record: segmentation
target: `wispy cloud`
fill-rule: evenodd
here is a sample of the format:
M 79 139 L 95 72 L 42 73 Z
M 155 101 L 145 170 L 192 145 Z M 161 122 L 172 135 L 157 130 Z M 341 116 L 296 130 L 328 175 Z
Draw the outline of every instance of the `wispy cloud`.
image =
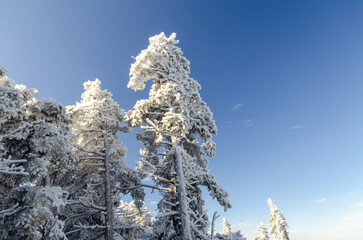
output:
M 292 126 L 288 129 L 292 130 L 299 129 L 303 128 L 303 126 L 299 124 L 298 124 L 294 126 Z
M 356 211 L 358 212 L 354 212 L 343 216 L 338 219 L 341 221 L 354 221 L 363 220 L 363 211 Z
M 344 199 L 348 198 L 353 195 L 355 195 L 353 194 L 357 191 L 352 191 L 345 193 L 339 196 L 337 196 L 331 199 L 334 201 L 340 201 Z
M 327 201 L 327 199 L 325 198 L 321 198 L 323 199 L 318 199 L 313 202 L 319 203 L 322 203 Z
M 240 103 L 239 104 L 235 104 L 232 108 L 232 109 L 230 110 L 235 111 L 239 109 L 245 105 Z
M 354 205 L 357 207 L 363 207 L 363 202 L 361 202 Z
M 243 126 L 247 127 L 251 127 L 255 125 L 256 121 L 257 120 L 251 119 L 246 119 L 248 120 L 243 120 L 242 122 Z

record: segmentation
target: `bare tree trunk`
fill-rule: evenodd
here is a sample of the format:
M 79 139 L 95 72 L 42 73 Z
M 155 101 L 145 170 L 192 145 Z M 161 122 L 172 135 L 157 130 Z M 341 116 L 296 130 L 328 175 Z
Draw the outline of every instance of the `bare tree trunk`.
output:
M 106 223 L 107 225 L 105 239 L 108 240 L 113 240 L 113 231 L 114 233 L 113 224 L 113 217 L 112 198 L 111 187 L 109 159 L 109 149 L 108 138 L 108 134 L 106 131 L 104 134 L 105 160 L 104 158 L 105 175 L 105 179 L 106 199 Z
M 185 180 L 182 165 L 182 159 L 180 151 L 180 147 L 176 145 L 174 145 L 176 171 L 178 179 L 177 184 L 178 182 L 177 190 L 179 205 L 179 213 L 181 221 L 181 239 L 186 240 L 191 240 L 192 236 L 190 224 L 190 220 L 188 211 L 188 207 L 187 196 Z
M 220 216 L 216 214 L 218 213 L 217 212 L 214 212 L 212 220 L 211 233 L 211 239 L 213 239 L 214 232 L 215 220 Z

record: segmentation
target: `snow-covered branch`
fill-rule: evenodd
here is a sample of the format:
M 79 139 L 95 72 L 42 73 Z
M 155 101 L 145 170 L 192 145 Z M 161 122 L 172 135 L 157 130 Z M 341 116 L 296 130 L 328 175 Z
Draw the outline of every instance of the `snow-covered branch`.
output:
M 3 159 L 0 163 L 0 174 L 20 175 L 29 175 L 29 173 L 25 172 L 25 170 L 23 166 L 17 166 L 17 164 L 27 162 L 27 160 L 25 159 L 14 160 L 9 157 L 8 159 Z
M 161 218 L 166 217 L 172 215 L 176 215 L 180 213 L 177 211 L 171 211 L 161 214 L 158 215 L 154 217 L 158 218 Z

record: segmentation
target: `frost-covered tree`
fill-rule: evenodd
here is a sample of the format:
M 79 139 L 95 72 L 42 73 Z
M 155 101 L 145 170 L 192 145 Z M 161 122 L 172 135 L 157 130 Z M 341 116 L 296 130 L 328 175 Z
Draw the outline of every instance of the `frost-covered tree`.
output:
M 2 210 L 2 220 L 0 230 L 0 235 L 7 239 L 66 239 L 63 230 L 63 221 L 59 219 L 60 210 L 66 205 L 67 192 L 62 187 L 66 185 L 65 176 L 69 171 L 75 158 L 71 150 L 68 137 L 69 121 L 66 116 L 64 107 L 52 100 L 48 100 L 31 98 L 36 89 L 28 89 L 23 85 L 13 85 L 13 81 L 2 75 L 0 81 L 1 115 L 1 132 L 0 136 L 1 156 L 2 163 L 9 161 L 16 161 L 8 165 L 9 169 L 5 172 L 0 173 L 1 181 L 1 207 L 8 210 Z
M 246 238 L 242 235 L 240 231 L 234 232 L 232 232 L 231 226 L 228 222 L 226 218 L 224 218 L 222 219 L 223 223 L 223 232 L 222 234 L 218 233 L 216 235 L 213 239 L 224 240 L 246 240 Z
M 274 203 L 273 200 L 269 199 L 267 201 L 270 208 L 270 221 L 269 219 L 270 234 L 271 238 L 275 240 L 289 240 L 288 232 L 287 230 L 288 226 L 285 219 L 283 215 L 278 209 Z
M 231 235 L 232 234 L 231 227 L 231 226 L 228 222 L 226 218 L 221 219 L 223 220 L 223 234 L 227 235 Z
M 262 222 L 261 224 L 257 226 L 258 236 L 255 237 L 254 240 L 267 240 L 269 239 L 268 234 L 268 232 L 264 224 Z
M 141 157 L 138 168 L 141 174 L 153 178 L 157 186 L 166 191 L 161 192 L 163 197 L 158 204 L 159 214 L 158 219 L 154 224 L 154 231 L 157 239 L 202 239 L 206 238 L 209 224 L 206 212 L 203 208 L 204 203 L 200 186 L 206 186 L 212 198 L 216 198 L 221 205 L 227 209 L 231 207 L 228 198 L 228 194 L 218 184 L 215 178 L 209 171 L 207 167 L 208 163 L 206 156 L 213 157 L 216 149 L 215 144 L 212 140 L 212 135 L 217 133 L 217 129 L 213 119 L 213 115 L 209 108 L 199 95 L 200 86 L 197 81 L 190 77 L 190 62 L 184 57 L 180 48 L 176 46 L 178 41 L 174 32 L 169 38 L 162 33 L 149 39 L 150 45 L 136 57 L 136 62 L 132 64 L 130 71 L 130 80 L 128 86 L 134 90 L 143 90 L 147 81 L 152 79 L 153 83 L 147 99 L 138 101 L 132 110 L 126 114 L 126 121 L 133 127 L 141 127 L 142 131 L 137 134 L 137 139 L 144 144 L 144 148 L 140 150 Z
M 120 195 L 126 192 L 131 187 L 138 185 L 139 180 L 135 171 L 127 167 L 122 159 L 126 156 L 126 150 L 119 138 L 118 132 L 129 132 L 129 128 L 121 125 L 123 118 L 123 111 L 119 106 L 112 98 L 112 94 L 106 90 L 101 90 L 100 82 L 97 78 L 95 81 L 89 81 L 84 83 L 85 92 L 83 93 L 81 102 L 67 108 L 69 115 L 74 120 L 72 139 L 75 151 L 79 158 L 74 175 L 74 183 L 69 189 L 71 201 L 67 211 L 68 216 L 66 227 L 69 238 L 76 239 L 101 239 L 105 235 L 108 240 L 116 238 L 115 232 L 119 232 L 128 227 L 120 225 L 114 226 L 114 210 L 118 205 L 120 201 Z M 143 200 L 143 190 L 135 187 L 132 191 L 136 206 L 141 207 Z
M 30 124 L 28 122 L 28 117 L 23 106 L 26 101 L 21 97 L 21 93 L 14 84 L 13 80 L 5 76 L 7 70 L 0 65 L 0 180 L 1 184 L 0 193 L 0 200 L 14 187 L 18 185 L 20 180 L 22 179 L 22 175 L 28 175 L 29 173 L 25 172 L 24 166 L 27 160 L 23 158 L 25 153 L 21 150 L 25 148 L 27 138 L 29 135 Z
M 133 201 L 129 203 L 122 201 L 121 202 L 116 212 L 117 219 L 122 223 L 131 227 L 124 230 L 122 236 L 127 239 L 149 239 L 152 235 L 152 231 L 153 219 L 150 211 L 146 207 L 142 208 L 138 208 Z

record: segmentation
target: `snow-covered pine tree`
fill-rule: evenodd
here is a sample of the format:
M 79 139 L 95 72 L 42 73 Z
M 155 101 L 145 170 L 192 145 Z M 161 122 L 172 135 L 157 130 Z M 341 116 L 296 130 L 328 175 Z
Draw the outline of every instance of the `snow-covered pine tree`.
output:
M 287 230 L 288 226 L 286 221 L 283 215 L 278 209 L 274 203 L 273 200 L 269 199 L 267 201 L 270 208 L 270 218 L 269 223 L 270 231 L 270 235 L 273 240 L 289 240 L 288 232 Z
M 218 233 L 216 235 L 213 239 L 224 240 L 246 240 L 246 238 L 242 235 L 240 231 L 234 232 L 232 232 L 231 226 L 228 222 L 226 218 L 223 218 L 223 232 L 222 234 Z
M 2 76 L 0 89 L 2 113 L 1 117 L 2 129 L 1 137 L 2 157 L 8 160 L 21 159 L 20 167 L 16 161 L 5 174 L 14 171 L 21 174 L 21 178 L 13 178 L 9 180 L 12 188 L 6 195 L 2 194 L 2 208 L 12 206 L 12 211 L 3 210 L 0 232 L 5 239 L 65 239 L 63 228 L 64 222 L 59 219 L 59 211 L 66 205 L 67 192 L 62 189 L 65 184 L 64 177 L 70 170 L 68 166 L 72 166 L 74 158 L 68 139 L 69 121 L 66 116 L 64 107 L 52 100 L 30 99 L 36 90 L 27 88 L 23 85 L 14 86 L 12 80 Z M 5 180 L 1 185 L 2 193 L 4 188 L 9 187 Z
M 221 219 L 223 220 L 223 234 L 227 235 L 231 235 L 232 234 L 231 227 L 231 226 L 228 222 L 226 218 Z
M 146 207 L 142 208 L 138 208 L 133 201 L 129 203 L 121 201 L 119 207 L 115 213 L 116 217 L 121 223 L 126 224 L 132 227 L 132 228 L 126 230 L 122 235 L 125 239 L 150 239 L 152 235 L 152 231 L 153 219 L 150 211 Z
M 21 96 L 20 90 L 16 88 L 13 80 L 5 76 L 7 70 L 0 65 L 0 180 L 1 184 L 0 191 L 0 202 L 4 203 L 3 199 L 10 191 L 13 187 L 17 186 L 22 178 L 22 175 L 28 175 L 29 173 L 25 172 L 24 166 L 27 160 L 24 157 L 24 153 L 22 150 L 25 146 L 26 140 L 29 135 L 30 124 L 28 122 L 28 117 L 23 106 L 25 102 Z
M 267 240 L 269 239 L 268 234 L 268 232 L 264 224 L 262 222 L 261 224 L 257 226 L 257 230 L 259 234 L 259 235 L 254 238 L 254 240 Z
M 209 224 L 206 212 L 203 208 L 204 203 L 200 186 L 206 186 L 211 196 L 217 199 L 219 203 L 227 209 L 231 207 L 228 198 L 228 194 L 218 184 L 214 176 L 210 174 L 207 167 L 208 163 L 206 156 L 213 157 L 215 153 L 215 144 L 212 140 L 212 135 L 217 133 L 217 129 L 213 119 L 213 115 L 209 108 L 199 95 L 200 84 L 189 76 L 190 72 L 190 62 L 183 56 L 180 48 L 176 46 L 178 41 L 174 32 L 168 39 L 163 32 L 149 39 L 150 45 L 136 57 L 136 62 L 132 64 L 130 71 L 130 80 L 128 86 L 134 90 L 144 90 L 146 81 L 152 80 L 153 82 L 148 99 L 138 101 L 132 110 L 127 113 L 125 119 L 133 127 L 141 127 L 142 131 L 137 134 L 137 139 L 144 143 L 144 148 L 140 150 L 141 157 L 138 169 L 145 176 L 149 176 L 154 179 L 155 184 L 169 190 L 162 192 L 163 197 L 158 205 L 159 212 L 158 219 L 154 224 L 154 231 L 158 239 L 206 239 Z
M 139 180 L 135 171 L 127 167 L 122 159 L 126 156 L 126 149 L 119 139 L 118 132 L 129 132 L 129 127 L 121 125 L 123 118 L 123 110 L 119 106 L 112 98 L 112 94 L 106 90 L 101 90 L 100 82 L 97 78 L 95 81 L 89 81 L 84 83 L 85 92 L 82 95 L 82 100 L 74 106 L 70 106 L 66 109 L 74 122 L 72 138 L 74 149 L 79 158 L 76 171 L 74 173 L 74 184 L 69 188 L 71 203 L 67 209 L 67 215 L 70 215 L 66 221 L 67 236 L 72 239 L 98 239 L 105 238 L 109 240 L 114 239 L 114 232 L 121 232 L 123 228 L 127 228 L 130 226 L 113 226 L 114 218 L 114 210 L 118 205 L 120 201 L 120 194 L 126 192 L 131 187 L 138 185 Z M 141 207 L 143 203 L 143 191 L 139 188 L 134 188 L 131 193 L 137 206 Z

